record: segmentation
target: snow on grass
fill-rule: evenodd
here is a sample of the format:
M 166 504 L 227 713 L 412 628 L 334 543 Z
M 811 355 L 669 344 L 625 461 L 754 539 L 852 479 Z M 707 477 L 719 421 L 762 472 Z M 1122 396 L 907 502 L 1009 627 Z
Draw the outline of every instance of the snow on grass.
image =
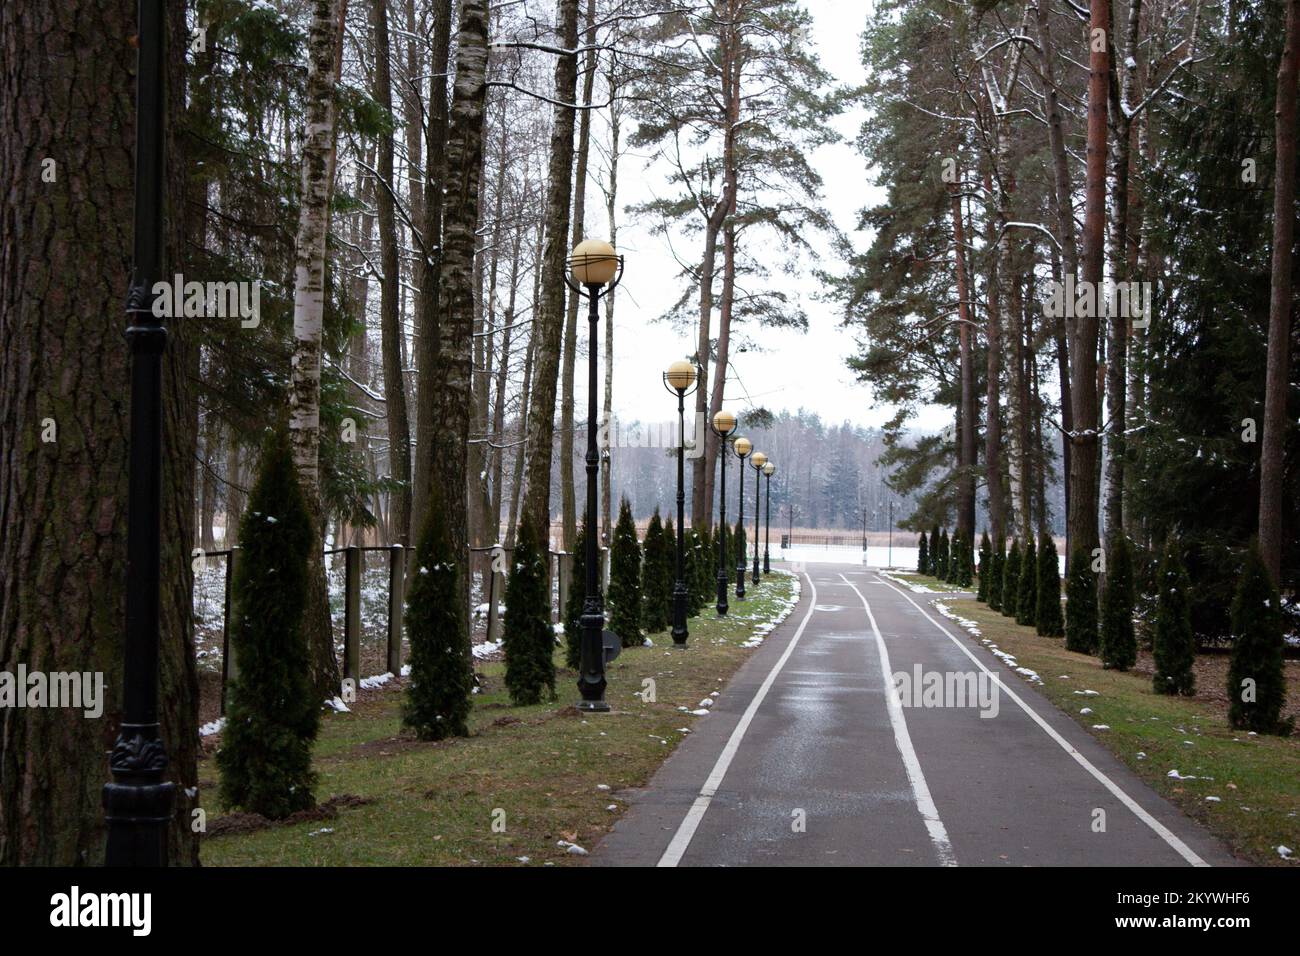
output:
M 199 735 L 202 737 L 210 736 L 222 732 L 226 724 L 226 717 L 221 717 L 219 719 L 206 723 L 199 728 Z
M 916 593 L 943 593 L 930 588 L 924 585 L 915 583 L 899 577 L 882 570 L 877 572 L 883 577 Z

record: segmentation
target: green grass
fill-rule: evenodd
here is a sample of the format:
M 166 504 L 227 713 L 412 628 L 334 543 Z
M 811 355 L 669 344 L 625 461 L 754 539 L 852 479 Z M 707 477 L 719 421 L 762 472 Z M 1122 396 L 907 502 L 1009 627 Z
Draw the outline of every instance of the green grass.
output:
M 955 613 L 978 624 L 983 636 L 1043 678 L 1040 691 L 1162 795 L 1216 834 L 1238 857 L 1265 865 L 1292 865 L 1279 856 L 1275 847 L 1285 845 L 1300 854 L 1300 737 L 1253 736 L 1228 727 L 1225 703 L 1215 680 L 1226 659 L 1206 656 L 1198 658 L 1198 697 L 1182 698 L 1154 694 L 1150 674 L 1104 670 L 1096 658 L 1065 650 L 1063 640 L 1046 638 L 971 599 L 947 600 Z M 1292 696 L 1300 692 L 1300 663 L 1289 661 L 1287 666 Z M 1167 776 L 1174 769 L 1192 781 Z M 1076 693 L 1085 689 L 1098 691 L 1096 696 Z
M 583 715 L 576 710 L 576 674 L 560 666 L 564 653 L 557 647 L 557 702 L 529 707 L 510 707 L 500 662 L 479 665 L 483 688 L 475 697 L 469 738 L 421 744 L 400 727 L 400 693 L 385 688 L 356 703 L 352 713 L 325 716 L 313 762 L 320 778 L 317 795 L 322 802 L 334 795 L 354 795 L 372 802 L 340 810 L 334 819 L 280 825 L 255 831 L 208 836 L 201 846 L 205 865 L 517 865 L 522 856 L 535 865 L 582 861 L 556 845 L 562 839 L 592 850 L 626 807 L 619 791 L 642 786 L 699 718 L 679 710 L 679 705 L 694 710 L 707 694 L 721 688 L 751 651 L 741 647 L 758 624 L 774 619 L 794 594 L 794 577 L 774 573 L 743 602 L 732 602 L 730 616 L 718 620 L 711 609 L 689 622 L 691 637 L 687 651 L 674 650 L 668 632 L 652 635 L 655 647 L 626 649 L 608 670 L 609 714 Z M 221 818 L 212 805 L 218 791 L 216 761 L 209 756 L 200 766 L 201 787 L 213 825 Z M 639 697 L 646 680 L 654 681 L 655 701 Z

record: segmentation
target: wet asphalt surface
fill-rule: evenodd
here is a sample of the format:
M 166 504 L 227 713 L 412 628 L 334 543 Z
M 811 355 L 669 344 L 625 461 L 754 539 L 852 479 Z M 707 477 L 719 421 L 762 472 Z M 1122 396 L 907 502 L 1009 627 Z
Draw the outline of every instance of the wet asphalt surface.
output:
M 1161 798 L 975 638 L 932 607 L 933 594 L 912 593 L 862 565 L 805 565 L 800 603 L 745 664 L 643 792 L 631 794 L 631 808 L 591 856 L 595 865 L 741 866 L 746 865 L 1173 866 L 1234 864 L 1233 857 L 1206 831 Z M 891 704 L 886 674 L 918 674 L 975 692 L 963 701 L 959 695 L 906 707 L 896 694 Z

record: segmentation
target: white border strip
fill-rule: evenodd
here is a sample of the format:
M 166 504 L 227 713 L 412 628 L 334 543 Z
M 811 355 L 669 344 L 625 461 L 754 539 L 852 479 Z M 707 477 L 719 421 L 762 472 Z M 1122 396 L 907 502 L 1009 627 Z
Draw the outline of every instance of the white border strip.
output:
M 951 640 L 986 674 L 1036 723 L 1070 756 L 1109 791 L 1113 796 L 1159 836 L 1192 866 L 1206 867 L 1210 865 L 1198 855 L 1170 830 L 1147 812 L 1130 796 L 1079 752 L 974 655 L 966 645 L 932 617 L 907 594 L 892 584 L 885 582 L 887 586 L 898 593 L 916 608 L 926 619 Z
M 657 865 L 661 867 L 674 867 L 679 864 L 722 781 L 756 712 L 800 639 L 817 606 L 817 592 L 810 575 L 805 573 L 811 592 L 809 608 L 788 645 L 761 685 L 732 733 L 700 792 L 681 823 Z
M 941 866 L 957 866 L 957 861 L 946 830 L 930 792 L 908 731 L 900 699 L 892 678 L 892 670 L 884 641 L 866 597 L 841 573 L 841 577 L 860 599 L 867 614 L 876 643 L 888 712 L 893 730 L 895 742 L 911 785 L 917 809 L 923 819 Z

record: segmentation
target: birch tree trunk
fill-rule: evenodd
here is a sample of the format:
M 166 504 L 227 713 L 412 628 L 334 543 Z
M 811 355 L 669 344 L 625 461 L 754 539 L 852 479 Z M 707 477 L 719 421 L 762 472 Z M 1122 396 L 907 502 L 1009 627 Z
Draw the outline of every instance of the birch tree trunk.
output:
M 1265 415 L 1261 444 L 1261 469 L 1259 519 L 1260 550 L 1276 587 L 1281 587 L 1282 551 L 1283 450 L 1287 419 L 1289 348 L 1291 331 L 1292 253 L 1295 207 L 1297 78 L 1300 71 L 1300 0 L 1288 0 L 1286 11 L 1284 49 L 1279 63 L 1275 113 L 1275 134 L 1276 148 L 1274 182 L 1275 195 L 1269 333 L 1266 375 Z
M 307 46 L 308 62 L 305 127 L 301 164 L 301 205 L 295 245 L 294 348 L 291 359 L 290 428 L 295 462 L 311 514 L 315 539 L 309 553 L 308 600 L 304 624 L 312 659 L 312 682 L 318 694 L 324 698 L 338 693 L 339 673 L 334 651 L 323 556 L 324 518 L 319 472 L 320 395 L 326 239 L 334 169 L 335 95 L 341 27 L 346 11 L 346 0 L 314 0 Z

